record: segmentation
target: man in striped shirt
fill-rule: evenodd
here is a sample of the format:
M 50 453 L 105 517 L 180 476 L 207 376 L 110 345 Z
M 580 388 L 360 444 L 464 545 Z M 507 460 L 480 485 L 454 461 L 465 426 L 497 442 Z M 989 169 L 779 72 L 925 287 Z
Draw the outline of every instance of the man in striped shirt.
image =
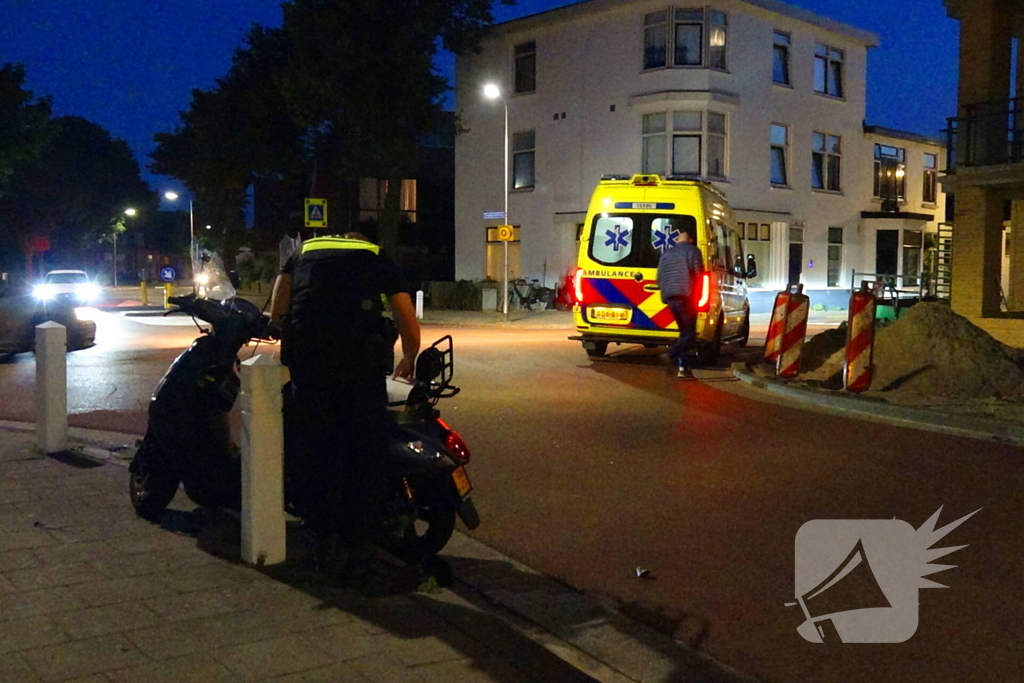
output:
M 669 350 L 668 355 L 678 366 L 678 377 L 685 379 L 692 379 L 693 375 L 688 351 L 696 336 L 697 302 L 700 275 L 703 270 L 703 258 L 699 249 L 695 243 L 694 227 L 684 226 L 680 234 L 680 242 L 666 250 L 660 258 L 657 274 L 662 301 L 667 304 L 674 316 L 679 329 L 679 338 L 675 345 Z

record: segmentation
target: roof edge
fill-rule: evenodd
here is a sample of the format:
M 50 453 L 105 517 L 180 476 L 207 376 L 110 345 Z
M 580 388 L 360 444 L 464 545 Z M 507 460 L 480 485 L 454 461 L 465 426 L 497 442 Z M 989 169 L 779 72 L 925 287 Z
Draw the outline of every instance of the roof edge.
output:
M 945 148 L 945 144 L 938 138 L 916 133 L 878 126 L 863 124 L 863 132 L 866 134 L 872 134 L 880 136 L 898 139 Z
M 880 44 L 878 35 L 777 0 L 732 0 L 734 1 L 797 20 L 831 32 L 850 37 L 868 47 L 876 47 Z M 499 35 L 517 30 L 525 29 L 595 11 L 611 10 L 624 5 L 632 4 L 637 0 L 581 0 L 577 2 L 493 25 L 493 32 Z

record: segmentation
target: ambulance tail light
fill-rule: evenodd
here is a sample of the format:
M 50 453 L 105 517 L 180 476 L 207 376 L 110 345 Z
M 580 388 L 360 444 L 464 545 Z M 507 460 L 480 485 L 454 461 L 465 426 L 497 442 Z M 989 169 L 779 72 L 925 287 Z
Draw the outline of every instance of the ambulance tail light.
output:
M 700 275 L 700 293 L 697 306 L 698 312 L 706 312 L 710 310 L 711 294 L 710 290 L 711 286 L 711 273 L 705 272 Z
M 583 268 L 577 268 L 573 277 L 573 295 L 574 293 L 576 303 L 581 303 L 583 299 L 582 286 L 582 282 Z

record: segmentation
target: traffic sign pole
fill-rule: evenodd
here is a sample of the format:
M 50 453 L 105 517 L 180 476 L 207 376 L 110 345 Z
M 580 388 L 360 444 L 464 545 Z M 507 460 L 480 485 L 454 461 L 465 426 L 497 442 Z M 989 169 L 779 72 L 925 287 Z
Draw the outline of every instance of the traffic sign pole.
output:
M 506 99 L 502 98 L 504 109 L 504 185 L 503 189 L 504 203 L 504 219 L 506 223 L 510 223 L 508 218 L 509 166 L 509 144 L 508 121 L 508 109 Z M 504 259 L 503 314 L 504 322 L 508 323 L 509 276 L 508 269 L 508 241 L 503 242 Z

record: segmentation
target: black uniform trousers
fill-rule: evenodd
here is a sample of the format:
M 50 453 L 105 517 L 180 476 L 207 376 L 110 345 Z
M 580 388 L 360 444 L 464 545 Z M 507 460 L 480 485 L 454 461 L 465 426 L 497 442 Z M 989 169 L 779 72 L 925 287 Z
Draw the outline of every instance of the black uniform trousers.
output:
M 318 532 L 339 534 L 347 543 L 358 544 L 370 541 L 386 485 L 384 465 L 385 430 L 387 426 L 386 375 L 379 371 L 379 363 L 358 363 L 350 354 L 339 359 L 339 348 L 327 349 L 313 345 L 296 348 L 289 351 L 288 366 L 291 374 L 292 400 L 290 437 L 293 441 L 296 505 L 299 514 Z

